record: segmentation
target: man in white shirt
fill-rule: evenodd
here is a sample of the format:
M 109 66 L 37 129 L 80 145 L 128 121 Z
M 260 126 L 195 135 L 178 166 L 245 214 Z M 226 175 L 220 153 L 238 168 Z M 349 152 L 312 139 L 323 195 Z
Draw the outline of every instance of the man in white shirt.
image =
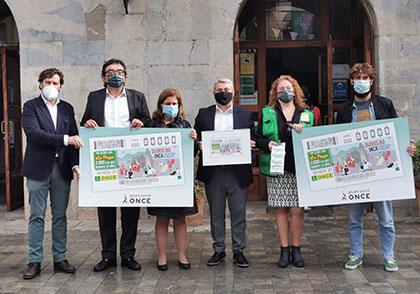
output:
M 54 264 L 54 269 L 66 273 L 75 273 L 75 267 L 69 263 L 65 257 L 67 242 L 67 227 L 66 214 L 73 171 L 79 180 L 80 174 L 78 165 L 79 161 L 79 154 L 78 149 L 83 145 L 78 133 L 73 107 L 68 103 L 62 100 L 58 96 L 64 81 L 62 72 L 55 68 L 50 68 L 41 72 L 38 79 L 39 83 L 39 88 L 42 92 L 40 96 L 28 101 L 24 105 L 22 116 L 22 125 L 26 135 L 27 143 L 24 161 L 21 174 L 26 177 L 29 196 L 30 214 L 28 229 L 29 263 L 23 274 L 23 279 L 32 279 L 40 273 L 44 255 L 43 250 L 44 223 L 48 194 L 50 194 L 52 221 L 52 252 Z
M 214 254 L 208 261 L 207 266 L 214 266 L 223 262 L 226 256 L 225 251 L 225 216 L 226 200 L 228 201 L 231 221 L 233 261 L 238 267 L 248 267 L 249 263 L 243 253 L 246 241 L 246 203 L 248 186 L 253 182 L 252 168 L 250 164 L 214 166 L 203 166 L 202 161 L 202 151 L 200 155 L 199 165 L 197 173 L 197 179 L 205 183 L 206 195 L 210 208 L 211 226 Z M 217 103 L 207 108 L 201 108 L 195 120 L 194 128 L 196 129 L 200 148 L 202 148 L 201 135 L 201 131 L 223 131 L 237 129 L 250 129 L 251 134 L 251 138 L 254 138 L 254 125 L 251 111 L 233 105 L 233 84 L 231 80 L 227 79 L 220 79 L 215 82 L 213 94 Z M 250 145 L 251 148 L 255 146 L 255 143 L 252 139 Z
M 81 122 L 81 126 L 95 129 L 98 127 L 126 127 L 138 129 L 146 125 L 150 122 L 150 116 L 145 97 L 143 93 L 132 89 L 126 89 L 125 84 L 127 77 L 126 66 L 122 60 L 114 59 L 110 59 L 102 66 L 102 77 L 105 88 L 89 93 L 86 109 Z M 98 215 L 102 246 L 102 259 L 94 268 L 95 272 L 106 270 L 107 268 L 116 266 L 117 238 L 116 235 L 116 207 L 98 207 Z M 134 259 L 135 251 L 135 245 L 139 215 L 139 207 L 121 207 L 121 214 L 122 233 L 121 237 L 120 246 L 121 265 L 132 270 L 141 270 L 141 265 Z

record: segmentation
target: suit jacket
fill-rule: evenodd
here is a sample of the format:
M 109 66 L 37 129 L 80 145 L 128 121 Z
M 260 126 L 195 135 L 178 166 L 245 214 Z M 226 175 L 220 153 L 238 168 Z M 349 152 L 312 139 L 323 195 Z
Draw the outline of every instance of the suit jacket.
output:
M 194 127 L 197 132 L 198 141 L 202 141 L 201 132 L 204 131 L 210 131 L 214 130 L 215 115 L 216 109 L 216 105 L 213 105 L 207 108 L 201 108 L 196 118 Z M 233 105 L 233 129 L 242 129 L 249 128 L 251 132 L 251 139 L 255 140 L 255 136 L 254 125 L 252 117 L 252 113 L 248 110 Z M 253 181 L 252 168 L 250 164 L 243 164 L 241 165 L 226 165 L 225 168 L 232 169 L 236 175 L 239 185 L 244 188 L 250 185 Z M 199 164 L 197 172 L 197 179 L 205 183 L 209 183 L 214 176 L 217 176 L 214 166 L 203 166 L 202 161 L 202 152 L 200 152 L 199 159 Z
M 106 88 L 91 92 L 90 92 L 88 96 L 88 100 L 84 114 L 81 121 L 81 127 L 90 119 L 94 119 L 99 126 L 104 127 L 104 112 L 105 110 Z M 129 111 L 129 118 L 130 122 L 136 118 L 141 120 L 147 127 L 150 123 L 150 115 L 144 94 L 138 91 L 131 89 L 125 89 L 126 91 L 128 105 Z
M 72 180 L 73 176 L 72 167 L 79 164 L 79 151 L 71 145 L 67 146 L 64 145 L 64 135 L 72 136 L 78 135 L 78 131 L 74 115 L 73 107 L 68 103 L 62 100 L 57 104 L 57 127 L 55 128 L 49 111 L 42 97 L 40 96 L 28 101 L 24 104 L 22 116 L 22 124 L 27 140 L 26 150 L 21 174 L 28 178 L 36 180 L 46 180 L 51 173 L 58 152 L 58 160 L 60 167 L 60 171 L 63 177 L 68 180 Z

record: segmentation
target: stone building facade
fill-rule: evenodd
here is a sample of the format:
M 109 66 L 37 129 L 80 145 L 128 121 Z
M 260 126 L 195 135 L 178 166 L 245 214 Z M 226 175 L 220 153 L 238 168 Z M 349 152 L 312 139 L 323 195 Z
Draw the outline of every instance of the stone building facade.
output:
M 57 67 L 64 71 L 65 81 L 61 96 L 75 107 L 76 119 L 80 120 L 83 113 L 88 92 L 103 87 L 100 72 L 104 60 L 114 57 L 122 58 L 128 66 L 127 87 L 137 89 L 145 93 L 151 111 L 155 110 L 158 94 L 166 87 L 176 87 L 183 96 L 187 120 L 192 122 L 199 108 L 214 103 L 211 93 L 214 80 L 221 77 L 234 78 L 234 28 L 243 0 L 130 0 L 127 15 L 122 0 L 4 0 L 11 10 L 16 24 L 20 49 L 21 104 L 39 94 L 37 77 L 42 68 Z M 409 118 L 412 138 L 419 138 L 420 82 L 420 2 L 407 0 L 362 0 L 373 23 L 375 64 L 378 71 L 376 85 L 378 93 L 392 98 L 399 115 Z M 96 217 L 96 210 L 77 208 L 77 185 L 73 183 L 68 212 L 69 219 L 83 219 Z M 401 208 L 407 216 L 417 210 L 412 201 L 399 201 L 394 204 L 396 211 Z

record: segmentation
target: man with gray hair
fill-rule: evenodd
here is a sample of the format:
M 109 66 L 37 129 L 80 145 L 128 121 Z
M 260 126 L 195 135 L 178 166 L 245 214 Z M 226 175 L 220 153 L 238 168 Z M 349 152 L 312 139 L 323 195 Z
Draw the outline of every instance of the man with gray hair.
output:
M 246 241 L 246 203 L 248 187 L 253 181 L 251 164 L 209 166 L 203 166 L 202 156 L 202 152 L 200 152 L 199 164 L 197 174 L 197 179 L 205 183 L 206 194 L 210 209 L 211 226 L 214 254 L 208 261 L 207 266 L 214 266 L 219 264 L 224 261 L 226 256 L 225 251 L 225 218 L 226 200 L 228 201 L 230 213 L 231 223 L 233 262 L 239 267 L 248 267 L 249 263 L 243 253 Z M 237 129 L 250 129 L 251 134 L 251 138 L 254 138 L 254 126 L 252 118 L 252 113 L 250 111 L 233 105 L 233 84 L 231 80 L 227 79 L 220 79 L 215 82 L 213 94 L 217 103 L 207 108 L 201 108 L 195 120 L 194 128 L 196 129 L 200 148 L 202 150 L 202 131 L 223 131 Z M 250 148 L 255 147 L 255 143 L 252 139 L 250 143 Z

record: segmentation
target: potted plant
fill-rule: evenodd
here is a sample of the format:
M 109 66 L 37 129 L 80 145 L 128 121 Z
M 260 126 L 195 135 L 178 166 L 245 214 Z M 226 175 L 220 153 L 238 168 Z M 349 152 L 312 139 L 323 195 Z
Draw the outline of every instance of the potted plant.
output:
M 417 148 L 412 158 L 413 166 L 414 178 L 416 191 L 419 209 L 419 216 L 420 214 L 420 139 L 415 142 L 416 149 Z
M 201 182 L 196 179 L 195 179 L 198 166 L 198 157 L 197 155 L 194 159 L 194 193 L 197 203 L 198 209 L 198 213 L 194 215 L 188 216 L 186 216 L 186 220 L 187 226 L 197 226 L 202 225 L 203 221 L 203 217 L 205 200 L 205 188 L 204 183 Z

